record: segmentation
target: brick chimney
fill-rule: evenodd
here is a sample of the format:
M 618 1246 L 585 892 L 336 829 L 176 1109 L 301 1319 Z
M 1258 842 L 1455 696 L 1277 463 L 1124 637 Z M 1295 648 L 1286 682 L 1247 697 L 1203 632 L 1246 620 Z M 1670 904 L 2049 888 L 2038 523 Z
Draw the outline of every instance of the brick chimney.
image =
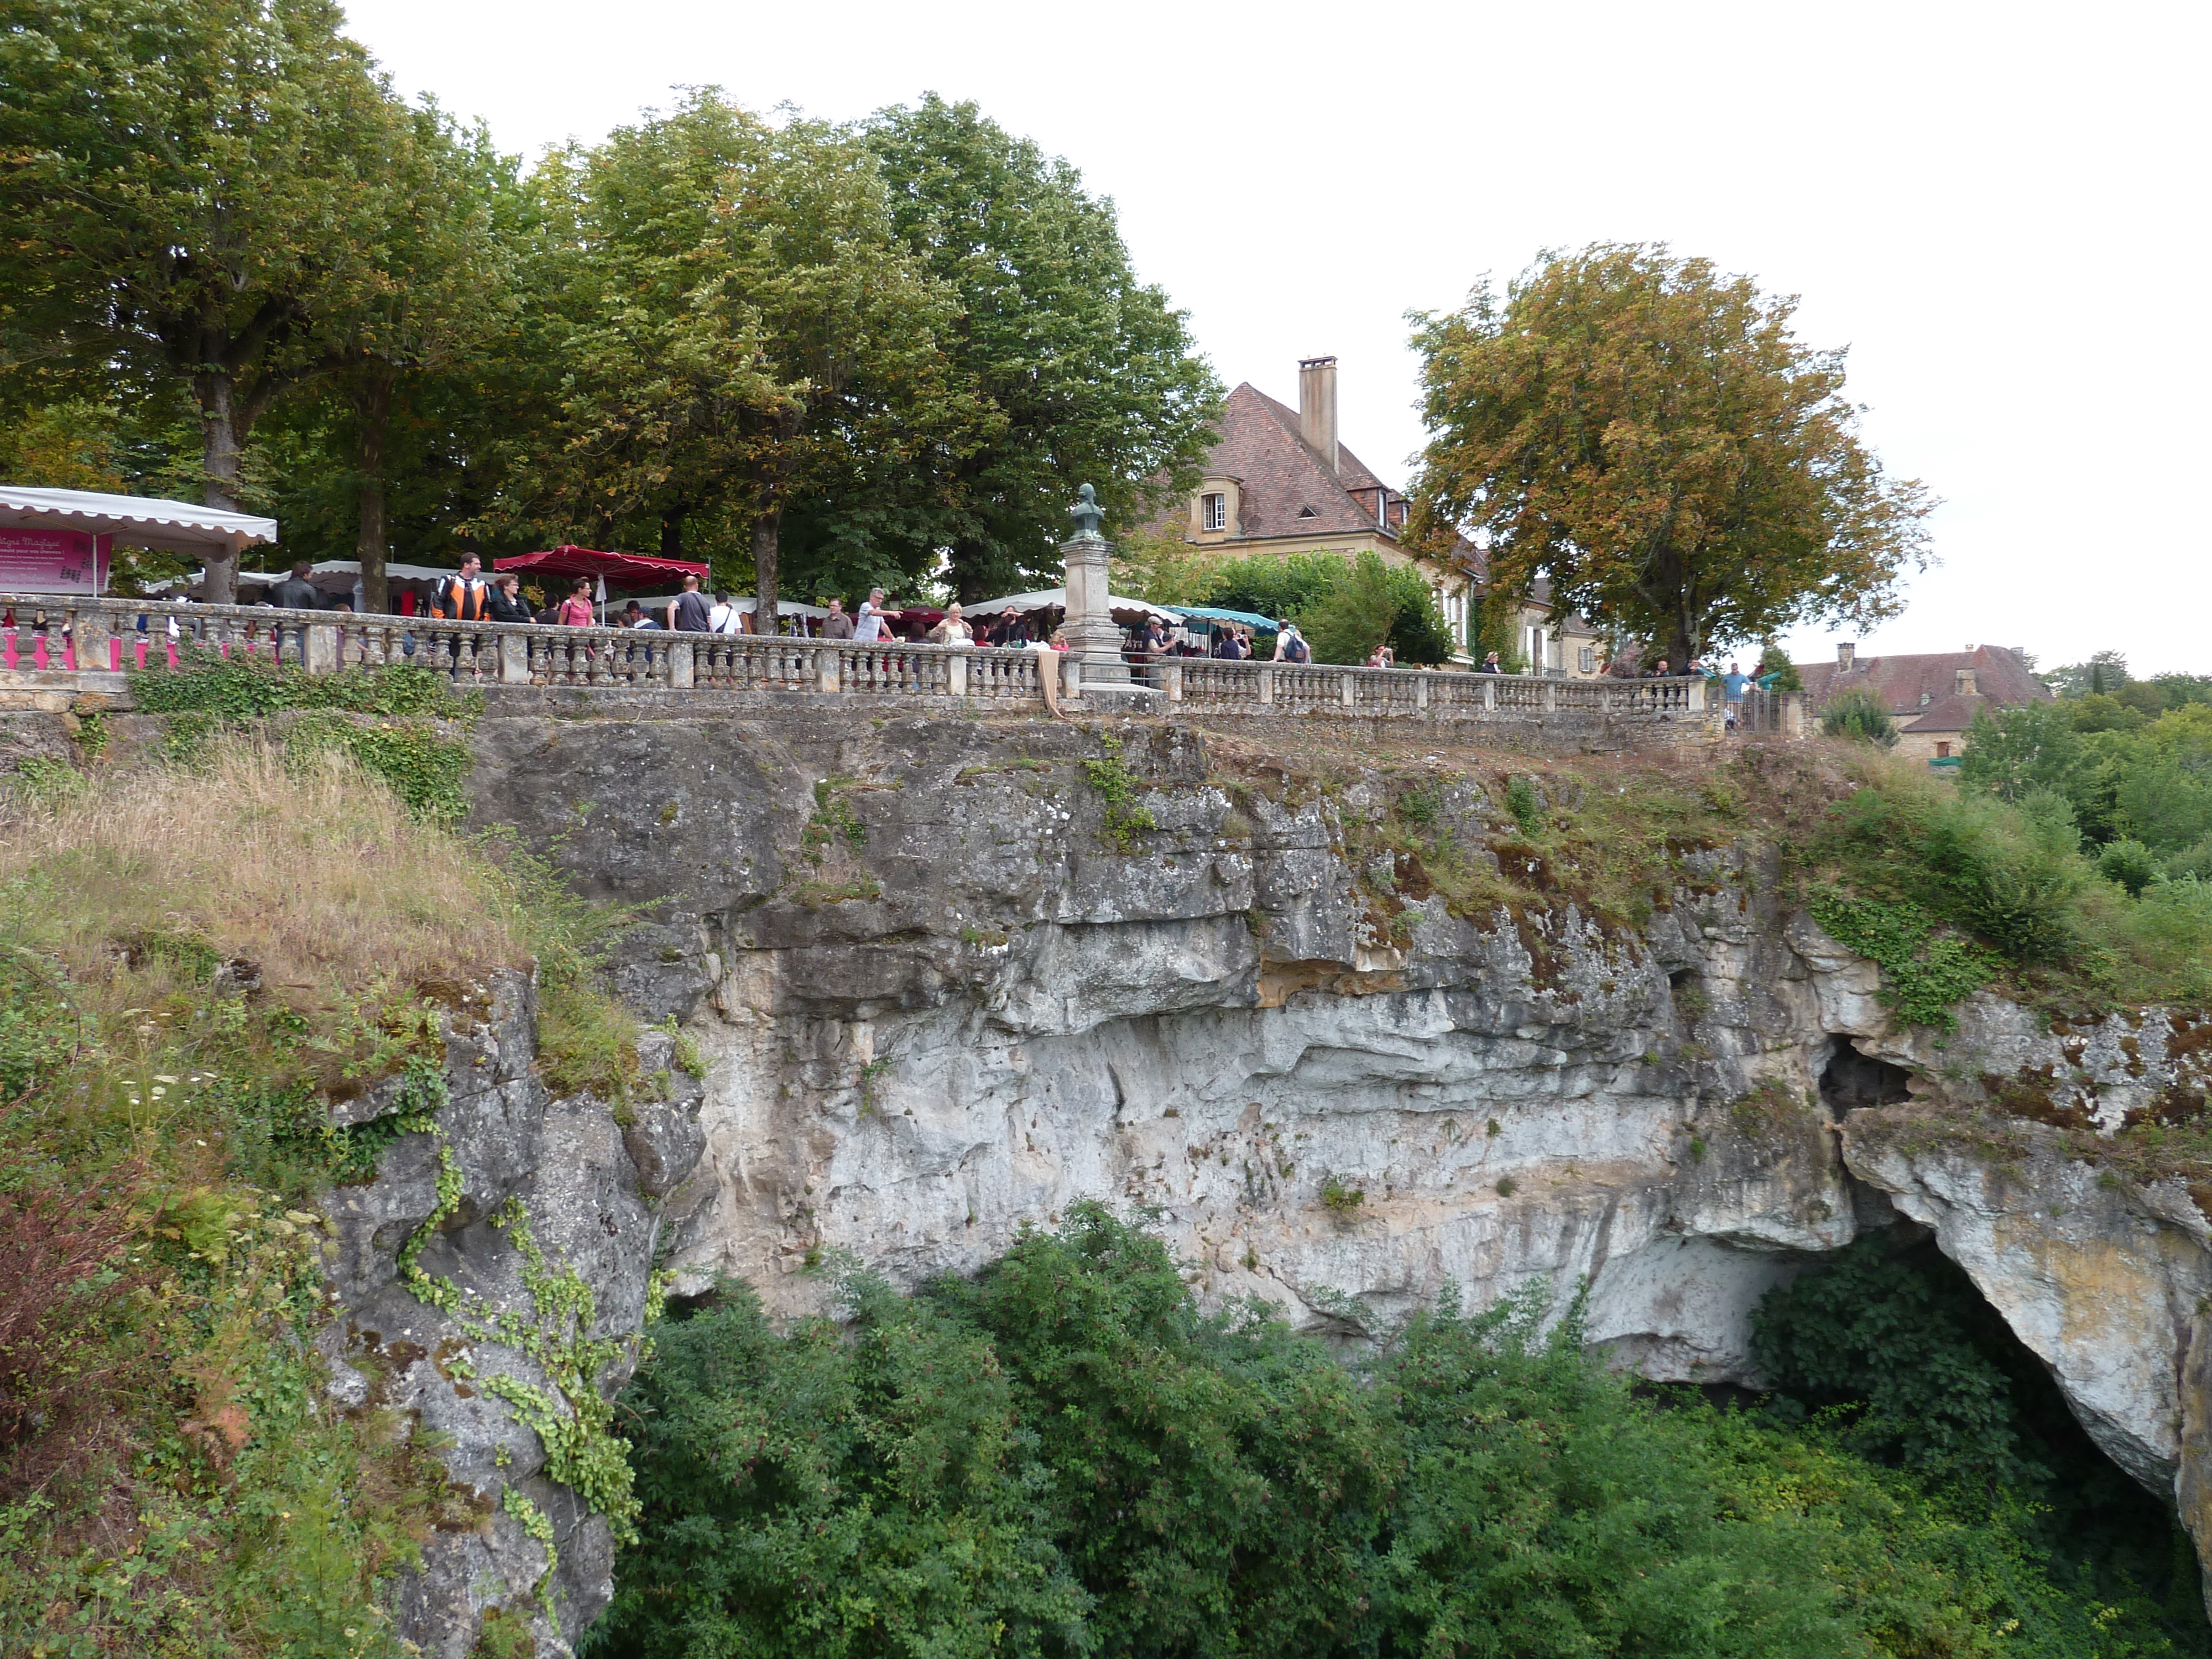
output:
M 1844 642 L 1837 647 L 1837 657 L 1838 671 L 1846 673 L 1852 672 L 1855 665 L 1855 643 Z
M 1300 360 L 1299 375 L 1301 436 L 1321 455 L 1333 475 L 1338 472 L 1340 465 L 1337 413 L 1336 358 L 1332 356 Z
M 1977 671 L 1972 667 L 1956 669 L 1954 675 L 1954 694 L 1966 696 L 1977 696 Z

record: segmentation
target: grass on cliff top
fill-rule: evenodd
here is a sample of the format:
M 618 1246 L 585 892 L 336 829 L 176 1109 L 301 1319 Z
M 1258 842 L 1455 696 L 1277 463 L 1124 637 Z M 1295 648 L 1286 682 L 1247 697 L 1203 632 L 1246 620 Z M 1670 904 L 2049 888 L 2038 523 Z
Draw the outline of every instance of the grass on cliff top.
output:
M 333 1182 L 371 1178 L 391 1128 L 330 1129 L 329 1101 L 438 1057 L 437 1012 L 477 995 L 476 975 L 537 957 L 556 1030 L 559 994 L 601 1012 L 588 970 L 599 920 L 511 848 L 494 856 L 425 821 L 341 752 L 217 741 L 187 764 L 42 776 L 0 801 L 0 1640 L 6 1654 L 374 1656 L 396 1652 L 378 1588 L 438 1526 L 471 1526 L 479 1518 L 447 1492 L 442 1468 L 386 1411 L 331 1411 L 307 1338 L 325 1316 L 318 1194 Z
M 1882 963 L 1887 994 L 1917 1024 L 1943 1024 L 1947 1007 L 1987 982 L 2046 1008 L 2082 1010 L 2159 1001 L 2199 1007 L 2212 1001 L 2212 885 L 2185 879 L 2153 884 L 2134 897 L 2085 857 L 2069 822 L 1992 797 L 1961 794 L 1954 782 L 1856 744 L 1822 739 L 1792 744 L 1748 744 L 1722 763 L 1622 757 L 1544 757 L 1463 750 L 1355 752 L 1310 743 L 1290 755 L 1208 736 L 1208 751 L 1233 795 L 1250 788 L 1291 805 L 1322 793 L 1338 799 L 1349 854 L 1385 925 L 1410 902 L 1441 893 L 1456 913 L 1483 920 L 1505 911 L 1531 943 L 1541 976 L 1547 956 L 1531 919 L 1571 902 L 1607 931 L 1639 928 L 1678 892 L 1717 890 L 1695 855 L 1738 842 L 1778 854 L 1785 899 L 1807 905 L 1845 943 Z M 1351 810 L 1346 793 L 1362 782 L 1384 803 L 1379 814 Z M 1376 855 L 1397 855 L 1386 879 Z

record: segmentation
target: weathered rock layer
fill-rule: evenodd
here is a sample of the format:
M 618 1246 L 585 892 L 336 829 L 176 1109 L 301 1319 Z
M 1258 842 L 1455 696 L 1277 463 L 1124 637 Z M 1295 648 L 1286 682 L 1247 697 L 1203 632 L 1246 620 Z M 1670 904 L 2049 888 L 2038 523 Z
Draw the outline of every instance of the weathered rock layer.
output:
M 2212 1280 L 2212 1241 L 2187 1193 L 2104 1182 L 2076 1157 L 2023 1125 L 2022 1158 L 1992 1158 L 1957 1118 L 1988 1112 L 1993 1080 L 2030 1076 L 2061 1095 L 2065 1112 L 2115 1124 L 2194 1075 L 2162 1015 L 2060 1036 L 2024 1009 L 1978 999 L 1950 1036 L 1891 1030 L 1873 969 L 1787 906 L 1772 862 L 1747 846 L 1683 849 L 1648 923 L 1605 928 L 1566 901 L 1484 914 L 1435 892 L 1418 870 L 1362 848 L 1411 778 L 1423 778 L 1427 822 L 1473 859 L 1509 828 L 1509 757 L 1412 757 L 1328 786 L 1188 726 L 1133 721 L 1103 744 L 1097 732 L 1024 720 L 629 722 L 502 716 L 482 721 L 472 787 L 477 817 L 516 827 L 599 896 L 635 905 L 650 919 L 629 938 L 618 982 L 655 1020 L 673 1018 L 698 1046 L 706 1071 L 689 1177 L 689 1101 L 659 1142 L 625 1147 L 609 1121 L 570 1123 L 544 1104 L 536 1133 L 560 1139 L 573 1192 L 544 1194 L 576 1247 L 619 1255 L 592 1271 L 629 1289 L 601 1302 L 611 1328 L 634 1317 L 656 1247 L 671 1249 L 680 1290 L 727 1273 L 752 1282 L 773 1310 L 822 1306 L 823 1279 L 801 1270 L 828 1251 L 848 1251 L 903 1282 L 963 1271 L 995 1256 L 1024 1225 L 1048 1225 L 1072 1203 L 1143 1206 L 1214 1298 L 1258 1297 L 1298 1322 L 1350 1334 L 1383 1327 L 1451 1284 L 1477 1304 L 1537 1283 L 1561 1308 L 1585 1284 L 1591 1335 L 1646 1376 L 1754 1382 L 1748 1316 L 1787 1275 L 1869 1227 L 1925 1226 L 2050 1367 L 2100 1444 L 2148 1487 L 2177 1494 L 2201 1541 L 2209 1513 L 2202 1453 L 2210 1400 L 2197 1302 Z M 471 1177 L 489 1207 L 513 1183 L 553 1181 L 549 1138 Z M 525 1456 L 486 1421 L 466 1443 Z M 580 1573 L 598 1570 L 594 1540 L 571 1548 Z

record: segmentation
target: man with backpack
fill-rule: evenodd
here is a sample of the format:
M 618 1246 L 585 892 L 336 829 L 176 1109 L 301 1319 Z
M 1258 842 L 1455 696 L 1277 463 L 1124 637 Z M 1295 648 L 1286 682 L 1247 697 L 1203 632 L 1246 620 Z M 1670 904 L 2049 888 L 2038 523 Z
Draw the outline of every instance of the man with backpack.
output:
M 1273 660 L 1303 665 L 1311 661 L 1310 648 L 1294 623 L 1286 618 L 1279 622 L 1277 644 Z
M 699 589 L 699 578 L 694 573 L 684 575 L 683 591 L 668 606 L 666 627 L 672 631 L 711 632 L 713 607 Z

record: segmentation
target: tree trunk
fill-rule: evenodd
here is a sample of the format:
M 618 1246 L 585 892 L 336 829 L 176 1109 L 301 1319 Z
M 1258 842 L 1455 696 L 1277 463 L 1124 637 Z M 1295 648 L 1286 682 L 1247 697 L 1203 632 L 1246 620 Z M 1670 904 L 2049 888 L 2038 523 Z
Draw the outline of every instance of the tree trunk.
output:
M 228 372 L 219 368 L 204 369 L 196 377 L 203 429 L 204 505 L 232 513 L 240 510 L 237 494 L 243 440 L 235 418 L 233 382 Z M 238 554 L 228 550 L 210 553 L 206 558 L 205 602 L 227 605 L 236 602 Z
M 364 610 L 371 615 L 388 614 L 386 491 L 385 452 L 396 374 L 387 365 L 373 365 L 354 394 L 359 419 L 357 459 L 359 489 L 356 556 L 361 566 Z
M 778 569 L 781 503 L 779 499 L 757 519 L 753 533 L 753 549 L 756 574 L 756 629 L 763 634 L 778 632 Z
M 680 506 L 664 515 L 661 521 L 659 556 L 670 559 L 683 559 L 683 523 L 689 508 Z

